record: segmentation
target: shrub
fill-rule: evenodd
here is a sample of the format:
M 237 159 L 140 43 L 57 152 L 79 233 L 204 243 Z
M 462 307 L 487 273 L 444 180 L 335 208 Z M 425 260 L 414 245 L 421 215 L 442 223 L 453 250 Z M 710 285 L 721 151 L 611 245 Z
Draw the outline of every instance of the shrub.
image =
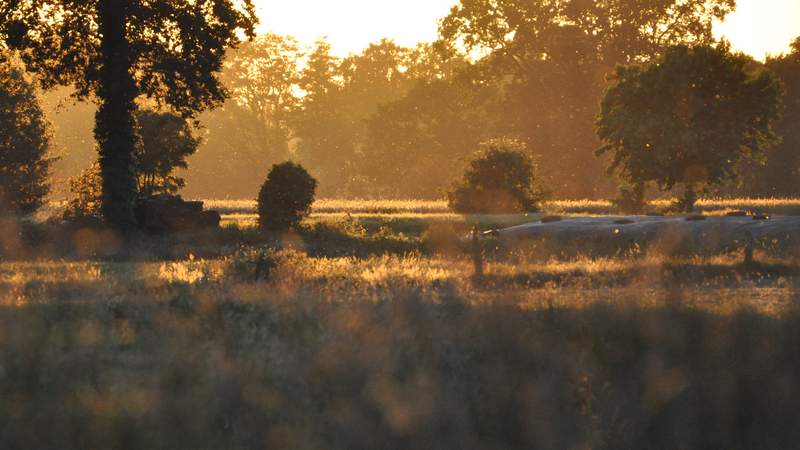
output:
M 1 213 L 28 214 L 35 212 L 43 203 L 50 189 L 48 178 L 53 160 L 50 156 L 51 129 L 38 102 L 34 88 L 24 77 L 21 71 L 0 55 L 0 209 Z
M 71 195 L 65 213 L 65 219 L 82 219 L 89 218 L 100 219 L 102 215 L 101 211 L 102 193 L 102 183 L 99 163 L 95 161 L 90 167 L 86 169 L 79 175 L 69 179 L 69 188 Z
M 317 185 L 317 182 L 301 165 L 288 161 L 273 166 L 260 190 L 258 198 L 258 208 L 259 224 L 262 229 L 270 231 L 284 231 L 297 226 L 304 217 L 308 215 L 313 202 Z
M 509 139 L 496 139 L 484 143 L 469 163 L 462 178 L 447 195 L 450 208 L 461 213 L 516 213 L 537 211 L 545 195 L 536 182 L 536 166 L 524 143 Z

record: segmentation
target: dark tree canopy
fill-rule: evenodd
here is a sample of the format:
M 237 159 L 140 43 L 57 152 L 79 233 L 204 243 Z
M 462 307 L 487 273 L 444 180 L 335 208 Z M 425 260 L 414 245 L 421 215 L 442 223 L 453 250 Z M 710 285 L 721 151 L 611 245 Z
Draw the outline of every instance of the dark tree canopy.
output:
M 195 137 L 190 123 L 185 119 L 173 113 L 144 110 L 137 113 L 138 130 L 141 137 L 141 143 L 137 150 L 137 181 L 139 193 L 144 195 L 173 194 L 185 186 L 185 180 L 174 173 L 176 169 L 186 169 L 188 165 L 185 159 L 195 153 L 200 142 L 199 138 Z
M 781 85 L 776 78 L 742 54 L 731 54 L 727 45 L 721 44 L 717 46 L 676 46 L 651 63 L 619 67 L 616 72 L 615 83 L 603 98 L 597 132 L 605 144 L 597 153 L 611 153 L 610 172 L 619 172 L 621 178 L 630 183 L 655 183 L 660 189 L 670 189 L 680 183 L 686 188 L 685 206 L 690 209 L 697 189 L 737 179 L 739 163 L 744 156 L 759 160 L 763 155 L 763 149 L 777 140 L 772 124 L 781 116 Z
M 483 143 L 468 164 L 462 177 L 448 194 L 448 203 L 453 210 L 462 213 L 516 213 L 537 211 L 545 195 L 536 178 L 536 165 L 525 144 L 511 139 L 494 139 Z
M 783 139 L 779 144 L 767 150 L 767 162 L 764 167 L 752 166 L 743 168 L 749 172 L 746 180 L 745 194 L 753 196 L 771 197 L 780 196 L 797 197 L 800 193 L 800 36 L 793 41 L 790 53 L 766 59 L 765 66 L 777 76 L 784 85 L 785 93 L 784 99 L 785 109 L 782 119 L 775 126 L 776 134 Z
M 50 153 L 51 134 L 49 125 L 39 104 L 34 87 L 25 78 L 22 71 L 17 68 L 0 54 L 0 214 L 30 214 L 42 205 L 50 187 L 48 180 L 52 160 Z
M 0 34 L 11 48 L 19 51 L 27 68 L 36 73 L 45 89 L 59 85 L 75 87 L 75 97 L 86 98 L 99 95 L 103 88 L 103 71 L 105 60 L 103 45 L 107 45 L 109 36 L 104 39 L 102 27 L 108 18 L 122 20 L 126 53 L 123 57 L 135 84 L 135 93 L 167 105 L 183 114 L 188 115 L 216 106 L 225 99 L 225 91 L 217 78 L 226 49 L 238 45 L 241 31 L 252 37 L 256 20 L 252 1 L 213 0 L 179 1 L 155 0 L 131 0 L 123 2 L 107 0 L 12 0 L 4 6 L 0 6 Z
M 299 225 L 302 219 L 309 214 L 316 193 L 317 181 L 300 165 L 291 161 L 286 161 L 272 167 L 258 194 L 257 202 L 259 225 L 264 230 L 276 232 L 286 231 Z
M 242 33 L 251 36 L 256 21 L 252 0 L 197 0 L 193 1 L 143 0 L 10 0 L 0 5 L 0 36 L 11 49 L 18 51 L 28 70 L 37 74 L 44 88 L 73 85 L 76 98 L 94 98 L 99 106 L 96 117 L 95 136 L 99 150 L 99 161 L 103 186 L 103 214 L 110 224 L 125 232 L 135 227 L 133 208 L 136 193 L 135 158 L 136 135 L 134 116 L 137 98 L 144 97 L 173 109 L 186 117 L 222 103 L 226 94 L 217 77 L 226 49 L 238 45 Z

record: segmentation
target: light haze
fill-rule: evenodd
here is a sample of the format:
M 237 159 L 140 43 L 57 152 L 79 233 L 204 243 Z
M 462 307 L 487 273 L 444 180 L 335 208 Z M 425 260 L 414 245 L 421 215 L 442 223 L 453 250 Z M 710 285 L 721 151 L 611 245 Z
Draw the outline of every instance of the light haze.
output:
M 401 45 L 412 46 L 418 42 L 435 40 L 437 33 L 437 23 L 457 2 L 453 0 L 407 0 L 399 1 L 377 0 L 295 0 L 290 2 L 274 0 L 254 0 L 262 23 L 259 30 L 291 35 L 305 44 L 313 43 L 318 37 L 327 36 L 336 54 L 343 55 L 360 51 L 370 43 L 385 37 L 393 39 Z M 786 51 L 791 40 L 800 34 L 800 0 L 739 0 L 737 10 L 725 23 L 717 25 L 717 34 L 729 39 L 735 48 L 761 59 L 767 54 L 779 54 Z

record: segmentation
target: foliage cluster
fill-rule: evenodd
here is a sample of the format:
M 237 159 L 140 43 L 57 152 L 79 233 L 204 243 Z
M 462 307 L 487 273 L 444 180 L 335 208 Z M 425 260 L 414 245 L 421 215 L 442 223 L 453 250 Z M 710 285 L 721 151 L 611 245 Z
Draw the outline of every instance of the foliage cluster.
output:
M 145 109 L 140 111 L 136 114 L 137 124 L 137 133 L 141 139 L 141 143 L 137 146 L 136 157 L 137 192 L 145 196 L 165 194 L 175 194 L 186 185 L 185 179 L 175 174 L 176 170 L 189 168 L 186 159 L 195 153 L 200 143 L 200 139 L 196 137 L 189 121 L 175 114 L 167 112 L 159 112 Z
M 257 202 L 257 209 L 260 227 L 268 231 L 282 232 L 297 227 L 302 219 L 309 214 L 316 190 L 317 182 L 302 166 L 291 161 L 287 161 L 273 166 L 259 192 Z
M 521 213 L 538 211 L 544 194 L 537 182 L 536 166 L 533 159 L 524 143 L 507 139 L 495 139 L 481 144 L 481 148 L 469 162 L 462 178 L 448 194 L 448 202 L 451 208 L 457 212 L 485 214 L 498 213 Z
M 34 86 L 25 77 L 22 71 L 3 54 L 0 46 L 0 214 L 22 215 L 31 214 L 42 206 L 50 189 L 49 171 L 54 160 L 51 151 L 52 134 L 50 126 L 39 104 Z
M 77 2 L 62 0 L 6 1 L 0 9 L 0 38 L 5 46 L 19 53 L 27 70 L 36 73 L 42 87 L 73 86 L 75 98 L 95 100 L 98 106 L 94 129 L 103 186 L 101 208 L 108 223 L 119 230 L 130 231 L 136 225 L 133 211 L 136 192 L 135 156 L 136 145 L 135 118 L 138 98 L 146 98 L 161 105 L 167 105 L 187 118 L 219 104 L 227 96 L 218 78 L 226 48 L 237 46 L 244 34 L 252 36 L 256 20 L 253 1 L 207 0 L 188 2 L 111 1 Z
M 164 195 L 173 195 L 185 185 L 185 179 L 177 175 L 175 170 L 188 168 L 186 158 L 195 152 L 200 142 L 187 120 L 173 113 L 156 111 L 144 109 L 136 113 L 137 121 L 136 130 L 139 137 L 136 148 L 136 162 L 135 173 L 137 181 L 137 191 L 141 196 Z M 69 179 L 70 197 L 66 212 L 66 218 L 102 218 L 102 183 L 101 168 L 97 161 L 79 175 Z
M 618 67 L 613 84 L 603 99 L 601 115 L 598 121 L 598 133 L 605 145 L 598 150 L 598 154 L 611 153 L 612 159 L 608 172 L 618 171 L 622 179 L 631 184 L 655 183 L 661 190 L 668 190 L 680 183 L 685 187 L 685 194 L 680 204 L 682 210 L 692 210 L 699 189 L 737 179 L 741 160 L 746 157 L 756 160 L 762 160 L 764 149 L 778 141 L 771 125 L 780 118 L 781 85 L 779 81 L 766 70 L 752 70 L 752 60 L 741 54 L 731 54 L 727 45 L 721 44 L 717 46 L 678 46 L 670 48 L 660 57 L 646 64 Z
M 623 0 L 596 3 L 573 0 L 532 6 L 517 0 L 459 2 L 441 24 L 439 42 L 406 49 L 386 39 L 375 43 L 360 53 L 341 58 L 332 55 L 329 43 L 321 41 L 311 48 L 302 48 L 290 37 L 267 35 L 232 52 L 223 78 L 233 87 L 233 99 L 207 120 L 220 122 L 210 132 L 208 150 L 199 154 L 197 179 L 216 179 L 215 169 L 228 173 L 257 172 L 263 165 L 287 158 L 290 136 L 295 137 L 293 155 L 319 178 L 321 196 L 437 198 L 456 174 L 454 161 L 467 157 L 479 143 L 494 136 L 514 136 L 537 150 L 547 183 L 559 197 L 595 197 L 611 193 L 614 185 L 603 174 L 603 162 L 591 157 L 598 143 L 594 130 L 598 99 L 608 84 L 604 78 L 615 66 L 654 57 L 673 44 L 712 42 L 712 21 L 723 18 L 734 7 L 731 0 L 658 1 L 634 6 Z M 229 195 L 242 198 L 257 188 L 239 176 Z M 190 192 L 206 197 L 209 193 L 197 187 Z M 469 55 L 484 55 L 474 63 Z

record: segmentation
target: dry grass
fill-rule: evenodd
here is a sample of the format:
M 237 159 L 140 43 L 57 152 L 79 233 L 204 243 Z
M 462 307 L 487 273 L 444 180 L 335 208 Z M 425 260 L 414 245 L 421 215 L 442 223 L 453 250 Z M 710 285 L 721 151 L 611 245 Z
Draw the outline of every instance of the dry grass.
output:
M 284 249 L 277 250 L 255 230 L 224 229 L 212 235 L 175 236 L 143 243 L 139 261 L 106 261 L 64 251 L 72 260 L 42 259 L 0 263 L 0 448 L 242 449 L 247 448 L 337 449 L 369 448 L 504 449 L 553 448 L 611 449 L 628 448 L 793 448 L 797 443 L 800 365 L 795 357 L 800 327 L 800 262 L 757 253 L 759 264 L 744 267 L 738 254 L 669 258 L 655 253 L 613 257 L 546 259 L 542 249 L 487 250 L 484 277 L 474 279 L 472 261 L 457 238 L 468 220 L 435 209 L 374 212 L 339 203 L 346 211 L 318 211 L 300 232 L 284 238 Z M 256 267 L 269 268 L 269 276 L 255 280 Z M 43 240 L 36 232 L 29 242 Z
M 265 251 L 274 266 L 269 280 L 252 281 L 254 259 L 263 249 L 248 248 L 226 258 L 157 262 L 44 261 L 0 264 L 0 411 L 5 419 L 0 438 L 4 448 L 184 448 L 218 450 L 236 448 L 348 449 L 357 448 L 517 449 L 536 448 L 792 448 L 800 398 L 794 382 L 800 374 L 795 356 L 799 325 L 795 276 L 775 270 L 788 262 L 770 261 L 757 271 L 742 271 L 734 257 L 683 260 L 645 259 L 581 259 L 546 263 L 512 259 L 490 261 L 483 282 L 471 281 L 471 263 L 465 258 L 411 254 L 365 257 L 311 257 L 299 251 Z
M 349 215 L 354 218 L 377 220 L 382 218 L 391 219 L 422 219 L 437 223 L 451 223 L 485 221 L 477 216 L 463 216 L 450 211 L 445 200 L 372 200 L 320 199 L 315 202 L 312 208 L 312 217 L 319 220 L 336 219 Z M 800 199 L 765 199 L 744 198 L 722 199 L 709 198 L 699 200 L 696 206 L 698 211 L 710 215 L 723 215 L 732 211 L 762 212 L 779 215 L 800 215 Z M 559 200 L 547 202 L 543 206 L 543 214 L 578 215 L 597 215 L 620 214 L 609 200 L 585 200 Z M 212 200 L 205 200 L 206 207 L 222 212 L 224 224 L 236 224 L 243 227 L 255 226 L 257 217 L 255 213 L 255 201 L 247 200 Z M 666 209 L 675 199 L 658 199 L 650 202 L 651 208 L 658 210 Z

